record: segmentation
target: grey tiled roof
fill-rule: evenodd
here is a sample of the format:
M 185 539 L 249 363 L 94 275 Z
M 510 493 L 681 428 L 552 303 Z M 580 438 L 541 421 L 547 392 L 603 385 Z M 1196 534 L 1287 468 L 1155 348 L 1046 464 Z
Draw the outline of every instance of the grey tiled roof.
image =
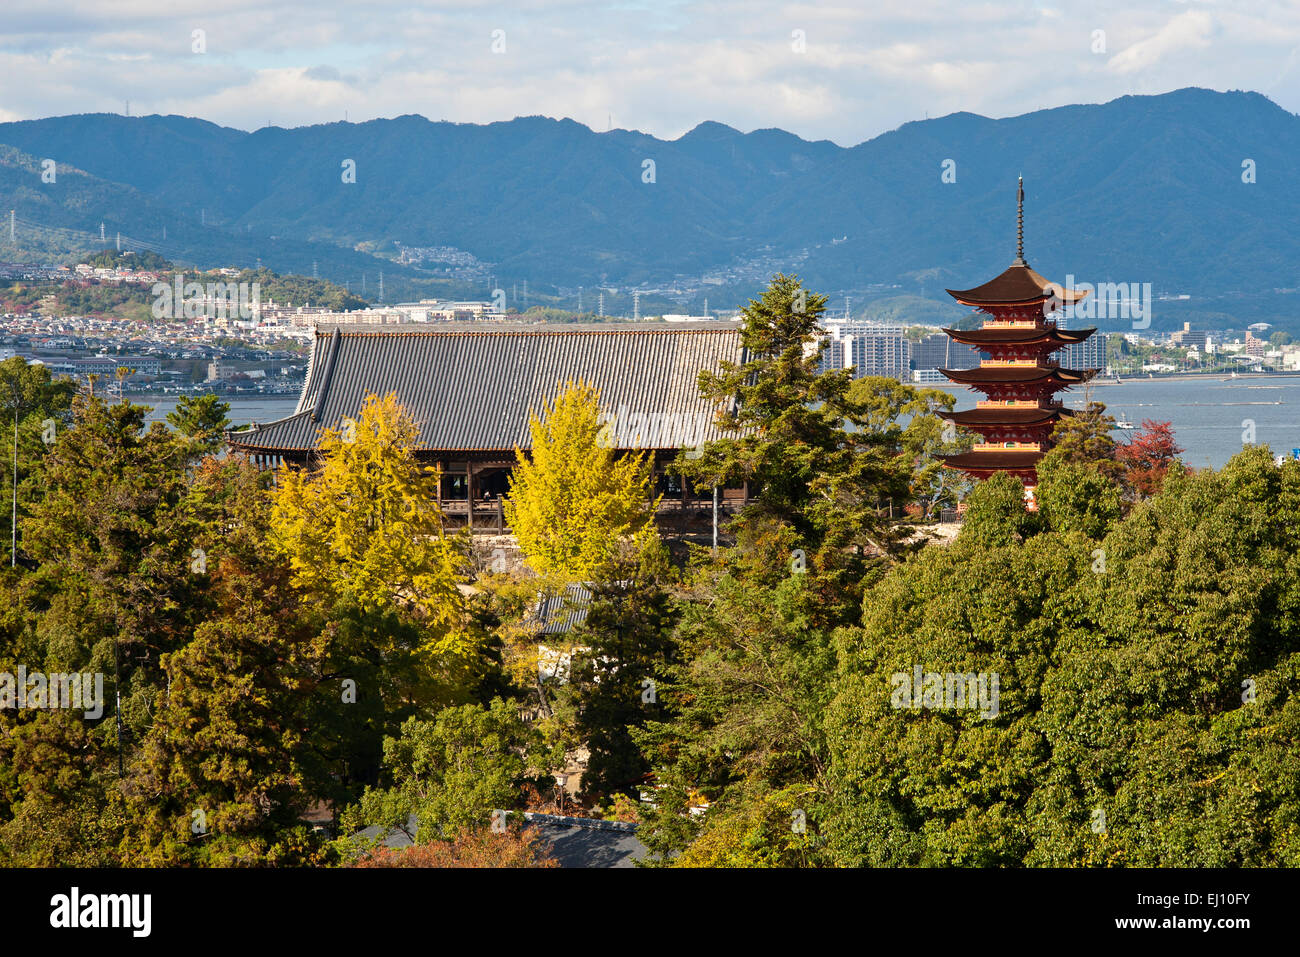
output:
M 540 600 L 535 612 L 535 620 L 542 626 L 539 631 L 540 635 L 566 634 L 586 621 L 592 599 L 592 594 L 589 588 L 579 582 L 566 585 L 564 594 L 539 596 Z
M 743 361 L 739 322 L 674 324 L 608 323 L 596 325 L 494 323 L 381 327 L 320 327 L 315 338 L 307 379 L 294 415 L 226 436 L 233 446 L 262 451 L 300 451 L 314 447 L 319 429 L 358 415 L 367 393 L 394 393 L 420 426 L 419 450 L 506 451 L 529 447 L 529 411 L 540 411 L 566 381 L 582 379 L 600 389 L 602 409 L 616 415 L 615 448 L 676 448 L 721 437 L 713 424 L 713 409 L 697 395 L 698 372 L 716 368 L 721 360 Z M 690 431 L 690 442 L 650 424 L 673 420 Z M 626 440 L 628 419 L 639 439 Z
M 630 868 L 648 855 L 648 850 L 636 836 L 635 826 L 617 824 L 611 827 L 608 822 L 540 814 L 526 814 L 527 826 L 536 829 L 561 868 Z M 402 848 L 413 846 L 407 833 L 396 829 L 386 832 L 380 827 L 373 826 L 360 831 L 360 835 L 372 839 L 379 838 L 385 847 Z M 418 819 L 413 815 L 408 819 L 407 830 L 413 834 L 418 829 Z
M 546 841 L 559 866 L 565 868 L 631 868 L 648 855 L 648 850 L 633 832 L 607 830 L 535 821 L 529 825 L 537 828 L 542 839 Z

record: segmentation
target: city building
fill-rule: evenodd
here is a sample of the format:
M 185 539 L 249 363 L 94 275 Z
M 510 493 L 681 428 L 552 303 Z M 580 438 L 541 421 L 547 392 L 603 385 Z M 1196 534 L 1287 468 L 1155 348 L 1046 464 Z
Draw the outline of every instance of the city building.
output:
M 409 320 L 407 314 L 397 307 L 373 308 L 344 312 L 333 311 L 325 307 L 297 306 L 280 306 L 272 302 L 261 305 L 257 315 L 259 325 L 263 327 L 310 329 L 321 323 L 331 324 L 344 323 L 356 325 L 395 325 Z
M 505 315 L 492 301 L 453 301 L 431 299 L 410 303 L 401 303 L 387 308 L 400 314 L 401 321 L 410 322 L 463 321 L 479 321 L 504 319 Z
M 105 379 L 115 377 L 118 368 L 125 367 L 133 370 L 133 377 L 157 377 L 161 371 L 161 360 L 156 357 L 104 355 L 99 355 L 88 358 L 46 358 L 41 360 L 54 375 L 66 375 L 81 379 L 93 374 Z
M 1080 369 L 1095 369 L 1100 370 L 1106 368 L 1106 335 L 1090 335 L 1080 341 L 1072 341 L 1062 347 L 1056 355 L 1056 361 L 1067 368 Z M 1058 314 L 1055 325 L 1060 330 L 1066 330 L 1068 326 L 1068 318 L 1063 314 Z
M 846 368 L 844 342 L 826 336 L 817 339 L 817 345 L 822 347 L 818 368 L 819 373 Z
M 207 381 L 212 382 L 225 380 L 234 376 L 236 371 L 233 367 L 222 363 L 219 357 L 216 357 L 208 364 Z
M 821 367 L 823 371 L 834 368 L 853 369 L 855 379 L 867 376 L 890 376 L 906 382 L 911 378 L 911 346 L 903 326 L 845 320 L 830 320 L 824 326 L 828 345 L 822 356 Z
M 1184 347 L 1194 347 L 1203 352 L 1211 351 L 1206 348 L 1211 337 L 1208 332 L 1191 330 L 1191 322 L 1184 322 L 1183 329 L 1171 334 L 1170 339 L 1172 344 Z
M 986 316 L 980 330 L 943 330 L 955 340 L 979 349 L 988 356 L 977 369 L 942 369 L 949 380 L 985 394 L 974 409 L 939 414 L 958 425 L 978 432 L 982 438 L 971 451 L 945 457 L 945 465 L 981 479 L 1003 471 L 1023 480 L 1030 509 L 1036 508 L 1033 491 L 1037 484 L 1036 465 L 1051 445 L 1051 432 L 1062 416 L 1072 414 L 1054 394 L 1095 376 L 1097 368 L 1074 369 L 1062 366 L 1051 355 L 1066 346 L 1081 343 L 1094 334 L 1095 328 L 1066 330 L 1046 318 L 1048 298 L 1060 307 L 1081 301 L 1087 292 L 1063 289 L 1031 269 L 1023 254 L 1023 182 L 1018 185 L 1017 256 L 1012 265 L 997 277 L 973 289 L 948 291 L 959 303 L 973 307 Z
M 911 343 L 911 365 L 914 372 L 923 375 L 913 375 L 913 381 L 939 382 L 946 381 L 940 372 L 935 377 L 924 374 L 946 368 L 953 369 L 964 369 L 977 367 L 982 359 L 979 351 L 967 345 L 955 341 L 944 333 L 938 332 Z

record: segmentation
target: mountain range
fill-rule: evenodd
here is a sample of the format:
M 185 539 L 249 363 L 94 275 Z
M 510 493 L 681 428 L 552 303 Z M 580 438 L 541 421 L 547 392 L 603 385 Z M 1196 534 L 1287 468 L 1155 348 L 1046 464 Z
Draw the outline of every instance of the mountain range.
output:
M 118 233 L 185 263 L 271 266 L 356 283 L 362 273 L 414 278 L 431 273 L 394 261 L 400 247 L 455 246 L 488 265 L 476 287 L 528 281 L 539 294 L 605 287 L 685 287 L 725 308 L 727 294 L 750 294 L 771 271 L 797 272 L 818 289 L 864 302 L 902 294 L 945 300 L 942 289 L 972 287 L 999 273 L 1015 256 L 1016 177 L 1024 176 L 1026 257 L 1041 274 L 1062 281 L 1151 283 L 1156 295 L 1190 297 L 1156 313 L 1156 328 L 1186 317 L 1205 323 L 1217 316 L 1289 322 L 1300 271 L 1300 119 L 1258 93 L 1186 89 L 1156 96 L 1128 96 L 1104 104 L 1063 106 L 999 120 L 963 113 L 909 123 L 852 147 L 805 140 L 782 130 L 739 131 L 710 121 L 671 141 L 628 130 L 597 132 L 571 120 L 528 117 L 482 125 L 435 122 L 420 116 L 245 132 L 182 116 L 76 115 L 0 124 L 0 204 L 15 211 L 15 242 L 0 232 L 0 259 L 38 258 L 98 245 L 101 222 L 109 245 Z M 55 182 L 41 180 L 48 158 L 55 161 Z

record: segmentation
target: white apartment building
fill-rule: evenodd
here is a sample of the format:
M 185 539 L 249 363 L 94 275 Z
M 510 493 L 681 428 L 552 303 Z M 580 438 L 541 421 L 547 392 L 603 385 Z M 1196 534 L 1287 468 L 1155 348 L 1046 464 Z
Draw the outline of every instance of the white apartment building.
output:
M 890 376 L 906 382 L 911 378 L 911 348 L 904 326 L 844 320 L 827 322 L 825 329 L 830 344 L 823 355 L 823 368 L 855 368 L 855 378 L 871 375 Z

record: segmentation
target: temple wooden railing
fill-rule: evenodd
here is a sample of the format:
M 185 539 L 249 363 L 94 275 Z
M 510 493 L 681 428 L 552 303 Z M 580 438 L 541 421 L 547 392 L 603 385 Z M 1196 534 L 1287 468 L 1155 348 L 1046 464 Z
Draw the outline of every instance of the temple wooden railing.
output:
M 474 501 L 472 511 L 465 499 L 441 499 L 439 505 L 450 528 L 470 527 L 477 534 L 500 534 L 510 531 L 505 519 L 504 498 L 498 498 Z M 661 498 L 656 511 L 656 521 L 667 524 L 674 524 L 679 520 L 690 518 L 702 518 L 710 515 L 713 509 L 713 496 L 670 497 L 665 495 Z M 730 516 L 747 502 L 746 489 L 720 489 L 718 503 L 720 515 Z
M 514 462 L 505 460 L 448 462 L 431 460 L 426 463 L 428 472 L 442 474 L 433 489 L 436 501 L 452 528 L 468 527 L 478 533 L 489 534 L 509 531 L 504 514 L 504 498 L 509 488 L 509 473 Z M 695 525 L 715 508 L 712 489 L 684 490 L 679 480 L 669 480 L 661 470 L 652 477 L 660 498 L 656 514 L 656 520 L 665 525 Z M 719 516 L 730 516 L 750 500 L 748 484 L 733 488 L 719 488 L 717 500 Z M 273 469 L 290 462 L 296 467 L 319 467 L 308 456 L 290 460 L 278 455 L 251 450 L 249 454 L 253 464 L 262 469 Z

